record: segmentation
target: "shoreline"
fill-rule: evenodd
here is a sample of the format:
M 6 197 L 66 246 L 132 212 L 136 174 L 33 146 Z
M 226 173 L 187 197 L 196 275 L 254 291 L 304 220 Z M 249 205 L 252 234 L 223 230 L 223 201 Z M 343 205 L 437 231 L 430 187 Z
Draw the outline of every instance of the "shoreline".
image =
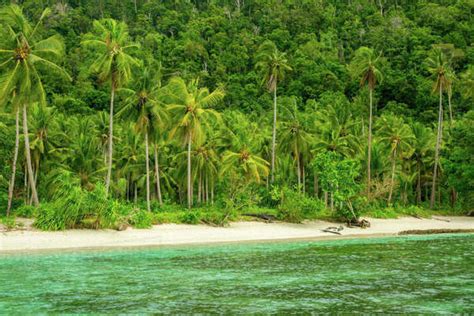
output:
M 52 232 L 47 232 L 35 230 L 26 230 L 6 231 L 0 233 L 0 254 L 4 254 L 73 251 L 92 251 L 112 249 L 126 249 L 156 247 L 208 245 L 217 244 L 230 244 L 268 242 L 301 241 L 317 241 L 362 238 L 371 238 L 397 236 L 401 233 L 407 231 L 464 230 L 474 230 L 474 217 L 456 217 L 452 216 L 424 219 L 406 217 L 395 219 L 368 219 L 371 224 L 371 228 L 345 228 L 337 235 L 321 231 L 329 226 L 339 226 L 339 224 L 323 221 L 313 221 L 300 224 L 295 224 L 279 222 L 272 223 L 254 222 L 235 222 L 226 227 L 214 227 L 203 225 L 164 224 L 154 226 L 149 229 L 128 229 L 123 231 L 107 230 L 71 230 Z

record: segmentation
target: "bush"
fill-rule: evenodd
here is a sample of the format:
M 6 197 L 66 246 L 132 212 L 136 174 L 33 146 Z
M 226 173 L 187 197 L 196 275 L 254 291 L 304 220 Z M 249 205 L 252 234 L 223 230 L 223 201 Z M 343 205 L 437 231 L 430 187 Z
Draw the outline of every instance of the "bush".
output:
M 200 215 L 198 211 L 189 211 L 183 213 L 180 219 L 180 222 L 186 224 L 199 224 L 200 222 Z
M 10 230 L 16 228 L 17 224 L 14 216 L 10 216 L 6 217 L 6 216 L 1 218 L 1 223 L 5 226 L 7 230 Z
M 152 227 L 153 223 L 153 213 L 143 210 L 139 209 L 135 209 L 132 213 L 130 217 L 129 224 L 136 228 L 143 229 Z
M 37 210 L 34 206 L 30 205 L 23 205 L 19 207 L 12 212 L 15 216 L 29 218 L 35 217 L 37 214 Z
M 36 220 L 34 224 L 37 228 L 45 230 L 60 230 L 83 227 L 92 228 L 109 228 L 114 227 L 117 217 L 114 211 L 113 204 L 107 197 L 105 186 L 100 183 L 96 185 L 92 191 L 88 191 L 81 188 L 78 180 L 74 178 L 67 172 L 62 172 L 55 180 L 55 184 L 57 188 L 54 192 L 52 202 L 41 205 Z
M 278 218 L 282 220 L 290 222 L 299 223 L 306 219 L 313 219 L 323 217 L 327 215 L 324 204 L 323 202 L 317 199 L 311 198 L 287 188 L 284 188 L 281 193 L 280 203 L 278 207 Z

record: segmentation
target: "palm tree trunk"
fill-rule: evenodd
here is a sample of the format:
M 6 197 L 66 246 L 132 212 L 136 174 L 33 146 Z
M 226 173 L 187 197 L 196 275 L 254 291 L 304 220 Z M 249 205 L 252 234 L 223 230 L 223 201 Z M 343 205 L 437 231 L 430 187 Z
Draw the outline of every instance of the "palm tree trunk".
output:
M 111 96 L 110 104 L 109 123 L 109 129 L 108 150 L 108 157 L 107 161 L 108 165 L 107 167 L 106 188 L 106 193 L 108 196 L 110 186 L 112 169 L 113 147 L 113 123 L 114 107 L 115 85 L 115 81 L 116 80 L 112 79 Z
M 388 202 L 389 206 L 391 203 L 393 191 L 394 183 L 395 172 L 396 164 L 396 147 L 392 155 L 392 161 L 391 176 L 391 180 L 389 192 Z
M 205 192 L 206 190 L 205 197 L 206 203 L 209 203 L 209 177 L 207 174 L 205 184 Z
M 301 163 L 302 175 L 302 184 L 303 194 L 305 194 L 306 190 L 306 182 L 305 173 L 304 162 Z
M 136 182 L 134 184 L 134 203 L 137 204 L 138 200 L 138 186 Z
M 192 135 L 190 132 L 188 135 L 188 140 L 187 159 L 187 179 L 188 199 L 188 208 L 189 210 L 192 206 L 192 190 L 191 171 L 191 153 L 192 139 Z
M 148 133 L 149 132 L 145 131 L 145 147 L 146 171 L 146 192 L 147 206 L 147 210 L 150 211 L 151 211 L 150 199 L 150 185 L 149 156 L 149 148 L 148 137 Z
M 12 172 L 11 179 L 9 185 L 8 198 L 8 202 L 7 206 L 6 215 L 9 216 L 12 204 L 13 197 L 13 193 L 15 184 L 16 169 L 19 147 L 20 130 L 19 121 L 19 110 L 18 108 L 16 112 L 15 131 L 15 145 L 13 161 L 12 166 Z
M 432 188 L 430 202 L 430 208 L 433 208 L 435 204 L 436 190 L 437 170 L 439 159 L 439 152 L 441 144 L 442 136 L 442 124 L 443 114 L 442 99 L 442 95 L 443 87 L 441 82 L 439 90 L 439 113 L 438 122 L 437 137 L 435 151 L 435 155 L 433 175 L 432 182 Z
M 330 199 L 330 205 L 331 211 L 334 211 L 334 198 L 333 194 L 334 196 L 333 192 L 331 192 Z
M 272 147 L 271 168 L 271 184 L 272 182 L 273 184 L 275 175 L 274 176 L 275 170 L 275 162 L 276 138 L 276 134 L 277 114 L 277 84 L 275 81 L 274 95 L 274 99 L 273 120 L 272 141 Z
M 451 206 L 453 209 L 456 203 L 457 197 L 457 193 L 454 187 L 452 187 L 451 190 Z
M 157 195 L 160 206 L 162 206 L 163 202 L 162 201 L 161 187 L 160 178 L 160 173 L 158 153 L 157 145 L 155 143 L 154 148 L 155 168 L 156 185 L 157 189 Z
M 27 111 L 27 107 L 25 103 L 23 106 L 23 129 L 25 141 L 25 153 L 27 164 L 28 177 L 31 190 L 32 197 L 32 201 L 36 207 L 39 205 L 39 201 L 36 188 L 32 166 L 32 162 L 31 158 L 29 138 L 28 132 Z
M 25 204 L 28 204 L 29 196 L 29 191 L 28 176 L 27 167 L 25 162 L 24 167 L 24 188 L 25 192 L 24 201 Z
M 418 163 L 417 185 L 416 189 L 417 193 L 417 204 L 420 204 L 421 202 L 421 193 L 422 195 L 421 188 L 421 168 L 419 164 Z
M 212 182 L 211 184 L 211 205 L 215 204 L 214 203 L 214 186 Z
M 373 103 L 372 98 L 372 93 L 373 93 L 371 88 L 369 88 L 369 117 L 368 138 L 368 150 L 367 157 L 368 155 L 367 166 L 367 199 L 370 200 L 371 175 L 371 159 L 372 139 L 372 114 L 373 116 L 372 109 L 373 105 L 371 104 Z
M 201 204 L 202 200 L 201 198 L 202 196 L 202 173 L 203 172 L 199 171 L 198 189 L 198 204 Z
M 301 192 L 301 173 L 300 158 L 298 153 L 296 157 L 297 161 L 297 174 L 298 188 L 298 192 Z
M 315 171 L 314 176 L 314 195 L 317 199 L 319 196 L 319 182 L 318 177 Z

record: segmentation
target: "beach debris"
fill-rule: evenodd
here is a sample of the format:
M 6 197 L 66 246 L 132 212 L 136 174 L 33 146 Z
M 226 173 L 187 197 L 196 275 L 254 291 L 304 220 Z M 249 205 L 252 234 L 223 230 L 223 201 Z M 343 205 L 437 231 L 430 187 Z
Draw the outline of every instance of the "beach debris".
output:
M 329 227 L 325 229 L 321 230 L 324 232 L 331 233 L 339 235 L 343 235 L 339 232 L 342 231 L 344 229 L 343 226 L 338 226 L 340 227 Z
M 352 220 L 348 220 L 347 225 L 349 228 L 352 227 L 369 228 L 370 226 L 370 222 L 365 219 L 360 220 L 356 219 L 350 219 Z
M 246 216 L 253 217 L 265 220 L 267 222 L 271 222 L 277 218 L 273 215 L 267 214 L 258 214 L 250 213 L 246 213 L 241 215 Z

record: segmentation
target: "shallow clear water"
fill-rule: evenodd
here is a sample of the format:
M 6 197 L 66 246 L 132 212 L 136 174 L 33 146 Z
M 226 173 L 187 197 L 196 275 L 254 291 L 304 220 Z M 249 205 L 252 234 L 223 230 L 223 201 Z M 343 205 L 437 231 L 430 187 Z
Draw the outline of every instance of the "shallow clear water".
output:
M 134 313 L 202 313 L 265 314 L 272 313 L 287 314 L 317 312 L 364 313 L 368 312 L 403 313 L 474 313 L 474 235 L 446 235 L 394 238 L 342 240 L 322 242 L 296 242 L 144 249 L 136 250 L 120 250 L 0 256 L 0 313 Z

